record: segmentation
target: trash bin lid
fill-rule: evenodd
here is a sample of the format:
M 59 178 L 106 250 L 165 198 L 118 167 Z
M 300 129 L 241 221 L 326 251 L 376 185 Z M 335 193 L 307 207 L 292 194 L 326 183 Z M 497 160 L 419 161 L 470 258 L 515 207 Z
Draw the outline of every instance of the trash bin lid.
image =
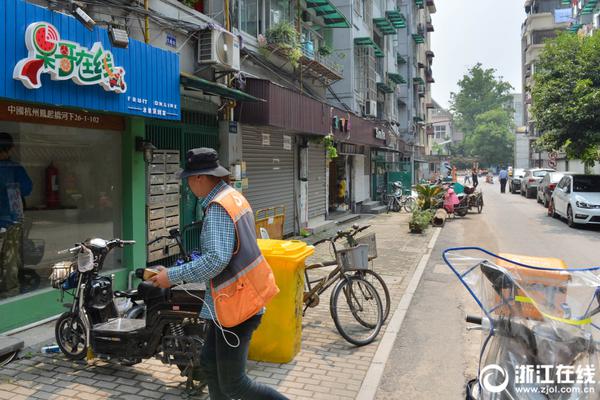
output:
M 314 253 L 314 246 L 307 245 L 305 242 L 297 240 L 281 240 L 261 239 L 257 239 L 257 241 L 259 248 L 265 257 L 275 256 L 276 257 L 295 260 L 307 257 Z

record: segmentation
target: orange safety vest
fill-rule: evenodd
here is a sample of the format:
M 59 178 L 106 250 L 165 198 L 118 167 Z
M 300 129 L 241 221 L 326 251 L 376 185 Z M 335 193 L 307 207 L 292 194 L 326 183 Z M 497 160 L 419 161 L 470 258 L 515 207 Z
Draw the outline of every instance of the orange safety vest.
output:
M 234 222 L 237 244 L 228 266 L 218 275 L 211 280 L 211 291 L 218 320 L 223 327 L 234 327 L 245 321 L 256 314 L 279 292 L 272 270 L 258 247 L 253 212 L 247 200 L 233 188 L 229 187 L 218 194 L 209 204 L 207 208 L 214 203 L 221 205 L 227 212 Z

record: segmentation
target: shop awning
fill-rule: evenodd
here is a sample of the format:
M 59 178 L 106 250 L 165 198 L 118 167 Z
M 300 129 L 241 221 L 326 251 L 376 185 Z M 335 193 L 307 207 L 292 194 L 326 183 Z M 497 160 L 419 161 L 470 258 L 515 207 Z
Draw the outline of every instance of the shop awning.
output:
M 381 58 L 384 57 L 384 54 L 380 47 L 375 43 L 371 37 L 359 37 L 354 39 L 354 43 L 355 45 L 364 46 L 370 46 L 374 48 L 374 53 L 375 57 Z
M 389 80 L 397 84 L 402 84 L 406 83 L 406 80 L 400 74 L 396 73 L 387 73 Z
M 407 63 L 406 59 L 402 55 L 398 53 L 397 56 L 397 63 L 400 64 L 405 64 Z
M 413 84 L 425 85 L 425 81 L 421 78 L 423 77 L 417 77 L 413 78 Z
M 232 100 L 250 102 L 265 102 L 265 100 L 258 98 L 236 89 L 230 88 L 224 85 L 206 80 L 186 73 L 180 73 L 180 83 L 186 88 L 197 90 L 202 90 L 205 94 L 217 95 Z
M 585 5 L 581 11 L 581 15 L 587 15 L 592 14 L 598 2 L 598 0 L 588 0 L 588 1 Z
M 386 17 L 396 29 L 399 29 L 406 28 L 406 21 L 404 15 L 398 11 L 394 10 L 392 11 L 386 11 Z
M 373 24 L 378 27 L 382 34 L 387 35 L 397 34 L 395 27 L 392 24 L 388 19 L 384 17 L 379 17 L 381 18 L 373 18 Z
M 326 26 L 330 28 L 349 28 L 350 24 L 344 15 L 330 0 L 307 0 L 306 3 L 307 8 L 314 9 L 316 15 L 322 17 Z
M 390 94 L 394 92 L 394 89 L 391 87 L 386 83 L 382 82 L 378 82 L 377 85 L 377 89 L 387 94 Z

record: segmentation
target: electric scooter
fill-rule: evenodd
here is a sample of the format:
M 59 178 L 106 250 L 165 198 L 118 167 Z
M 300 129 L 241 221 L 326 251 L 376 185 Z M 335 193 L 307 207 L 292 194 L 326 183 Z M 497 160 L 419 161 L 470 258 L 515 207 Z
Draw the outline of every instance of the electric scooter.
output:
M 187 389 L 194 389 L 194 380 L 201 380 L 197 373 L 200 362 L 200 354 L 206 336 L 207 322 L 199 317 L 205 289 L 203 284 L 186 284 L 168 289 L 154 287 L 150 282 L 142 281 L 135 290 L 121 292 L 112 290 L 112 277 L 100 275 L 104 261 L 112 249 L 136 243 L 117 239 L 112 240 L 90 239 L 60 253 L 69 253 L 76 257 L 76 261 L 59 263 L 54 266 L 51 278 L 54 287 L 60 289 L 63 296 L 67 294 L 73 297 L 73 302 L 65 305 L 70 309 L 59 317 L 55 329 L 56 339 L 61 351 L 67 358 L 75 360 L 97 358 L 117 361 L 128 366 L 149 358 L 156 357 L 164 363 L 178 365 L 182 375 L 188 378 Z M 136 308 L 142 300 L 145 312 L 134 318 L 119 316 L 114 301 L 116 297 L 129 298 Z M 157 271 L 149 269 L 136 269 L 136 276 L 141 279 Z
M 466 400 L 588 400 L 597 399 L 600 392 L 600 376 L 598 372 L 600 343 L 600 267 L 582 268 L 567 268 L 561 260 L 550 258 L 536 258 L 512 255 L 498 255 L 477 247 L 450 248 L 443 252 L 443 259 L 476 301 L 484 316 L 467 316 L 467 322 L 476 326 L 468 329 L 481 330 L 484 335 L 480 356 L 477 378 L 466 383 Z

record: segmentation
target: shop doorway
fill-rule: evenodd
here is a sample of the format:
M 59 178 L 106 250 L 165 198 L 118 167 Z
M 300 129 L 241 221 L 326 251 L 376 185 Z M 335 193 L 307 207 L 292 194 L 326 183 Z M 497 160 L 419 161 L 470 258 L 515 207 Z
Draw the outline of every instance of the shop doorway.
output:
M 339 155 L 329 163 L 329 212 L 346 211 L 350 209 L 351 189 L 351 184 L 348 172 L 348 155 Z

